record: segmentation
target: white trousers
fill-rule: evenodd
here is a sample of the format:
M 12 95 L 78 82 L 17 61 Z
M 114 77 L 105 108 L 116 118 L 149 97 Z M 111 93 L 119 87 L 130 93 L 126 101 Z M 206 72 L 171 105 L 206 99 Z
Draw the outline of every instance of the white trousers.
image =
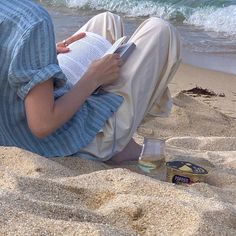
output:
M 180 60 L 180 43 L 178 34 L 175 28 L 167 22 L 159 18 L 153 17 L 143 22 L 134 33 L 129 40 L 129 42 L 134 42 L 137 46 L 121 69 L 120 78 L 116 83 L 106 87 L 104 90 L 118 94 L 124 97 L 124 101 L 115 114 L 107 120 L 106 124 L 89 145 L 79 151 L 78 156 L 105 161 L 112 157 L 114 154 L 123 150 L 130 140 L 145 116 L 148 112 L 153 115 L 158 116 L 167 116 L 171 110 L 172 104 L 171 97 L 167 86 L 179 66 Z M 106 12 L 95 16 L 84 25 L 78 32 L 90 31 L 101 35 L 106 38 L 112 43 L 123 36 L 124 30 L 122 19 L 117 15 Z

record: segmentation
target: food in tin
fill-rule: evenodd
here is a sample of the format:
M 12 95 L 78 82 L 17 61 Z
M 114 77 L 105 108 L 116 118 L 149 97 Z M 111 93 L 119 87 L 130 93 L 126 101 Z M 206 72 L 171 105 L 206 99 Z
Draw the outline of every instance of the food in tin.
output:
M 205 179 L 208 173 L 204 168 L 189 162 L 185 161 L 171 161 L 166 163 L 167 171 L 167 181 L 170 182 L 177 184 L 190 184 L 200 182 L 205 182 Z

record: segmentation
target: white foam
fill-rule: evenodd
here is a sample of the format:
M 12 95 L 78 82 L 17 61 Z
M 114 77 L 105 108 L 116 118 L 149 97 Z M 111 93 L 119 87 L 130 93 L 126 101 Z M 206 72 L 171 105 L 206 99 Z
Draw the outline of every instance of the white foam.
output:
M 224 8 L 221 8 L 217 9 L 211 8 L 200 9 L 194 12 L 189 18 L 185 20 L 186 23 L 194 25 L 203 27 L 206 30 L 211 30 L 217 32 L 223 32 L 229 35 L 236 35 L 236 7 L 234 4 L 233 6 L 229 6 Z
M 160 5 L 160 4 L 149 1 L 141 1 L 135 0 L 131 1 L 119 0 L 66 0 L 66 5 L 69 7 L 76 7 L 83 8 L 87 6 L 93 9 L 100 10 L 108 10 L 126 14 L 130 16 L 141 16 L 156 15 L 161 16 L 165 14 L 166 7 Z
M 185 23 L 193 25 L 202 27 L 206 30 L 210 30 L 218 32 L 223 32 L 229 35 L 236 35 L 236 5 L 232 5 L 227 7 L 218 8 L 214 7 L 203 7 L 191 8 L 190 5 L 187 7 L 179 4 L 175 5 L 166 3 L 155 2 L 148 0 L 83 0 L 52 0 L 57 4 L 62 2 L 68 7 L 74 7 L 82 9 L 88 8 L 92 9 L 101 10 L 109 10 L 111 11 L 125 14 L 129 16 L 158 16 L 167 19 L 178 19 L 184 20 Z

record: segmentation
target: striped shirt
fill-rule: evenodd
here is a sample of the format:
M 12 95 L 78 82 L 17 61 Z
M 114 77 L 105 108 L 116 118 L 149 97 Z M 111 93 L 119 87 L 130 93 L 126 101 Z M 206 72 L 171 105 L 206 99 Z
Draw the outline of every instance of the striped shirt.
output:
M 110 116 L 116 111 L 124 99 L 116 94 L 105 92 L 101 92 L 90 96 L 71 119 L 53 133 L 45 138 L 39 139 L 32 134 L 27 124 L 24 105 L 24 99 L 32 88 L 38 84 L 53 77 L 54 85 L 54 94 L 55 100 L 70 90 L 72 86 L 63 73 L 58 64 L 55 43 L 54 31 L 51 19 L 47 12 L 38 5 L 28 0 L 0 0 L 0 145 L 5 146 L 13 146 L 20 147 L 47 157 L 62 156 L 72 155 L 91 142 Z

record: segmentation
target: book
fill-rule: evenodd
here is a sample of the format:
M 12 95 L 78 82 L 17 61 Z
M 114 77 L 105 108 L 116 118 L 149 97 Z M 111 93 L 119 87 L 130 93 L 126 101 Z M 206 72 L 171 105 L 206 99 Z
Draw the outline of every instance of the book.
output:
M 86 36 L 83 38 L 69 45 L 70 51 L 67 53 L 63 53 L 59 54 L 57 58 L 59 65 L 69 81 L 73 84 L 79 81 L 79 80 L 87 70 L 92 61 L 99 59 L 106 55 L 115 53 L 119 54 L 123 62 L 124 63 L 135 48 L 137 46 L 133 43 L 124 43 L 127 37 L 126 36 L 122 37 L 116 41 L 113 45 L 107 40 L 103 37 L 97 34 L 90 32 L 86 32 Z
M 127 60 L 129 56 L 135 48 L 137 46 L 132 42 L 128 43 L 127 43 L 119 46 L 115 51 L 115 53 L 118 53 L 119 54 L 121 58 L 123 63 L 125 63 L 126 59 Z

